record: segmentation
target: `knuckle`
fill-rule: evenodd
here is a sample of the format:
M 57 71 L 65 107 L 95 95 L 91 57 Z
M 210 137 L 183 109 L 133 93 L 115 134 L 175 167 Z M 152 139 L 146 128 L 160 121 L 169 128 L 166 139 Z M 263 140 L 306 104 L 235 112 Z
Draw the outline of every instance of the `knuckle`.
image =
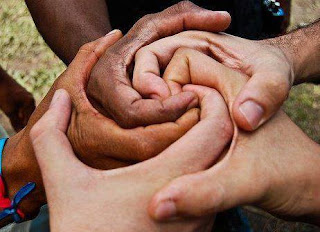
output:
M 109 48 L 104 54 L 104 55 L 110 64 L 111 63 L 116 64 L 116 62 L 118 62 L 123 59 L 123 55 L 125 54 L 125 51 L 124 51 L 117 46 L 113 46 Z
M 271 78 L 267 81 L 266 86 L 266 90 L 270 91 L 269 92 L 269 99 L 270 99 L 272 104 L 282 104 L 282 103 L 287 97 L 289 92 L 290 86 L 289 82 L 280 76 L 275 75 L 274 78 Z
M 189 48 L 183 47 L 181 47 L 177 49 L 175 54 L 179 56 L 185 56 L 191 51 L 193 51 Z
M 162 116 L 170 114 L 174 114 L 174 112 L 170 112 L 170 110 L 166 107 L 163 105 L 162 105 L 158 107 L 156 112 L 157 112 L 158 115 L 164 115 Z M 175 114 L 174 116 L 176 116 Z
M 185 0 L 183 1 L 182 1 L 175 5 L 177 10 L 177 13 L 182 13 L 194 10 L 196 7 L 196 5 L 190 1 L 186 0 Z
M 135 24 L 137 28 L 141 29 L 146 28 L 152 28 L 156 25 L 154 25 L 154 21 L 156 17 L 157 14 L 147 14 L 137 21 L 137 23 Z

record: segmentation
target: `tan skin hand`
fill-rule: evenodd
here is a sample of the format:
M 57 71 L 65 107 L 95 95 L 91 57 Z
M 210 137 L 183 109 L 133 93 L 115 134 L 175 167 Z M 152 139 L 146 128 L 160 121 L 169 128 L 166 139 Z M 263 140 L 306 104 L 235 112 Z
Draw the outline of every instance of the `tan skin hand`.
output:
M 256 131 L 250 134 L 236 128 L 230 149 L 220 161 L 206 171 L 178 178 L 169 184 L 153 197 L 149 207 L 150 214 L 156 219 L 161 220 L 167 219 L 173 216 L 201 216 L 222 211 L 239 205 L 254 204 L 276 215 L 297 220 L 304 220 L 315 223 L 319 223 L 320 209 L 319 191 L 320 175 L 319 167 L 320 163 L 320 147 L 303 133 L 283 112 L 279 111 L 268 123 Z M 181 48 L 177 51 L 165 71 L 164 78 L 167 82 L 171 92 L 180 92 L 182 86 L 189 83 L 206 86 L 217 89 L 223 96 L 231 111 L 234 109 L 234 102 L 239 92 L 246 83 L 248 77 L 239 72 L 230 69 L 219 63 L 208 56 L 194 50 Z M 162 205 L 171 205 L 171 211 L 161 210 Z
M 161 79 L 160 74 L 165 68 L 178 48 L 183 47 L 191 48 L 202 52 L 214 58 L 223 64 L 248 76 L 250 79 L 244 87 L 239 93 L 234 102 L 233 115 L 235 121 L 238 126 L 243 129 L 249 131 L 255 130 L 272 116 L 280 107 L 286 98 L 294 79 L 293 66 L 292 61 L 283 52 L 279 47 L 271 45 L 262 41 L 252 41 L 226 34 L 214 34 L 206 32 L 191 31 L 187 31 L 155 42 L 139 50 L 136 55 L 133 85 L 142 95 L 152 97 L 158 99 L 164 99 L 171 95 L 165 82 Z M 248 110 L 250 114 L 244 114 Z M 252 110 L 253 107 L 258 110 Z
M 196 86 L 187 86 L 185 90 L 199 95 L 201 111 L 201 121 L 180 139 L 156 157 L 136 165 L 109 171 L 103 171 L 90 168 L 82 163 L 77 159 L 65 134 L 67 129 L 71 111 L 70 106 L 70 100 L 64 90 L 58 90 L 47 112 L 38 122 L 31 131 L 31 137 L 35 151 L 42 173 L 50 210 L 50 226 L 52 231 L 164 231 L 168 232 L 173 231 L 211 231 L 214 220 L 214 215 L 193 219 L 178 219 L 165 223 L 159 223 L 152 220 L 148 215 L 147 206 L 152 196 L 157 190 L 176 177 L 189 173 L 193 173 L 203 170 L 216 161 L 220 154 L 228 144 L 232 134 L 232 124 L 229 118 L 227 109 L 221 96 L 214 90 L 206 87 Z M 220 126 L 222 121 L 224 126 Z
M 176 121 L 144 127 L 139 127 L 132 129 L 123 129 L 119 126 L 111 119 L 100 114 L 91 104 L 86 95 L 85 91 L 89 76 L 92 68 L 106 49 L 123 36 L 120 31 L 115 32 L 95 41 L 85 45 L 81 48 L 76 57 L 65 72 L 57 79 L 47 95 L 34 112 L 26 128 L 15 136 L 9 139 L 4 151 L 3 168 L 3 175 L 7 184 L 8 194 L 11 198 L 26 183 L 32 181 L 37 183 L 37 189 L 21 203 L 21 209 L 30 217 L 35 216 L 40 206 L 46 202 L 44 194 L 40 172 L 36 161 L 34 155 L 29 136 L 30 131 L 32 127 L 41 117 L 47 110 L 53 95 L 56 89 L 64 88 L 70 95 L 73 105 L 71 118 L 67 133 L 74 150 L 78 156 L 80 160 L 90 166 L 101 169 L 110 169 L 122 167 L 141 161 L 148 159 L 158 154 L 182 136 L 199 121 L 199 112 L 196 110 L 189 111 Z

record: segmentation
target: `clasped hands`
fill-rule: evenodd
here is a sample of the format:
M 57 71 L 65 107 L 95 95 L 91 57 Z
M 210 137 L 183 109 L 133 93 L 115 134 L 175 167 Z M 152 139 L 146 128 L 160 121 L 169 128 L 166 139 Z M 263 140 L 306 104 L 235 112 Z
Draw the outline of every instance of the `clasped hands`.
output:
M 45 114 L 32 131 L 31 135 L 36 154 L 43 176 L 50 208 L 53 213 L 53 225 L 73 225 L 66 220 L 79 220 L 78 216 L 64 218 L 63 215 L 71 215 L 75 208 L 83 203 L 86 197 L 103 200 L 83 214 L 84 219 L 97 211 L 103 214 L 103 219 L 95 226 L 102 229 L 108 224 L 112 230 L 124 230 L 130 226 L 139 230 L 161 227 L 165 230 L 180 228 L 185 230 L 208 229 L 212 223 L 212 216 L 193 220 L 179 220 L 164 224 L 155 222 L 147 217 L 147 207 L 153 218 L 162 220 L 178 216 L 207 216 L 234 206 L 244 204 L 255 204 L 277 214 L 296 217 L 314 217 L 318 214 L 317 181 L 310 177 L 319 176 L 317 169 L 319 147 L 307 138 L 281 111 L 266 124 L 251 134 L 237 129 L 237 124 L 248 130 L 254 129 L 265 121 L 252 120 L 235 113 L 235 106 L 243 103 L 236 98 L 248 80 L 248 73 L 232 70 L 220 64 L 211 57 L 226 58 L 225 51 L 217 46 L 222 40 L 231 45 L 246 41 L 226 35 L 220 35 L 203 32 L 184 32 L 158 41 L 138 50 L 149 41 L 140 38 L 138 46 L 126 45 L 133 36 L 132 32 L 110 48 L 122 36 L 119 31 L 84 46 L 68 69 L 57 81 L 34 115 L 24 133 L 30 132 L 31 126 Z M 65 134 L 66 132 L 73 148 L 81 161 L 94 168 L 109 169 L 120 167 L 147 159 L 163 152 L 154 158 L 131 167 L 102 172 L 88 167 L 76 160 Z M 188 14 L 184 15 L 184 25 L 192 29 L 190 23 L 207 16 L 216 20 L 223 19 L 223 14 L 210 15 L 210 12 L 202 12 L 188 21 Z M 124 74 L 132 60 L 132 46 L 137 51 L 132 80 L 134 90 Z M 90 189 L 95 195 L 69 198 L 71 193 L 64 190 L 72 186 L 80 192 Z M 233 54 L 234 59 L 224 59 L 224 63 L 232 67 L 241 65 Z M 63 88 L 70 94 L 73 105 L 71 112 L 69 96 L 62 90 L 58 91 L 50 106 L 51 98 L 56 90 Z M 222 30 L 229 24 L 226 16 L 223 25 L 211 30 Z M 150 200 L 156 191 L 172 180 L 172 182 Z M 127 98 L 117 98 L 119 91 L 128 94 Z M 175 32 L 162 30 L 163 34 L 150 36 L 165 36 Z M 141 126 L 134 129 L 122 129 L 116 122 L 124 127 Z M 160 78 L 160 69 L 165 69 L 164 79 Z M 196 109 L 186 110 L 197 106 L 199 100 L 201 113 Z M 289 88 L 290 82 L 283 81 L 283 88 Z M 64 197 L 58 197 L 62 190 L 66 192 Z M 303 165 L 310 165 L 310 170 L 304 170 Z M 268 110 L 265 120 L 273 114 Z M 142 31 L 144 36 L 149 37 L 148 31 Z M 109 74 L 120 78 L 108 79 Z M 289 62 L 286 71 L 291 74 Z M 106 96 L 101 94 L 101 88 L 105 90 Z M 162 123 L 150 126 L 141 127 L 153 123 Z M 66 170 L 60 175 L 57 170 Z M 141 96 L 151 99 L 143 101 Z M 130 219 L 123 223 L 123 217 Z M 192 48 L 176 50 L 180 47 Z M 126 68 L 117 69 L 117 65 Z M 298 198 L 302 204 L 296 204 Z M 131 49 L 127 56 L 126 49 Z M 86 229 L 85 220 L 82 228 Z M 175 123 L 169 122 L 178 119 Z

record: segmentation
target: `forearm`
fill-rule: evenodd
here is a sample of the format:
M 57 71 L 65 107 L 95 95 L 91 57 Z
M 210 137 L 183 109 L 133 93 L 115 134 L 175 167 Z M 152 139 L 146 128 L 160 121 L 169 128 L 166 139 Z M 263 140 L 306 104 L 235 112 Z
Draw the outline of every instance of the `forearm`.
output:
M 92 1 L 80 0 L 41 0 L 26 0 L 27 5 L 35 22 L 39 31 L 53 51 L 67 64 L 71 62 L 81 46 L 86 43 L 101 37 L 111 30 L 111 28 L 108 15 L 107 6 L 104 0 L 96 0 Z
M 268 40 L 266 41 L 281 48 L 293 65 L 295 78 L 294 83 L 297 84 L 307 82 L 316 83 L 320 83 L 320 23 L 319 19 L 318 21 L 309 26 L 305 28 L 299 29 L 288 34 L 283 36 Z

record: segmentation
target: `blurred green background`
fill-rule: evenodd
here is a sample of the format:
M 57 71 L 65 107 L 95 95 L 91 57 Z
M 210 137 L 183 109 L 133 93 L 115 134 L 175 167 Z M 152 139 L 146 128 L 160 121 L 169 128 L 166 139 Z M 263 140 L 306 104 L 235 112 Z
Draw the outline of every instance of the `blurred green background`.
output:
M 65 66 L 53 53 L 47 46 L 37 31 L 31 17 L 23 0 L 0 0 L 0 65 L 22 85 L 29 91 L 33 93 L 38 103 L 42 99 L 57 76 L 64 71 Z M 296 124 L 297 124 L 312 138 L 320 144 L 320 87 L 312 85 L 302 85 L 294 87 L 284 107 L 285 110 Z M 320 0 L 293 0 L 292 11 L 292 16 L 290 29 L 307 24 L 320 17 Z M 10 134 L 14 133 L 6 117 L 0 113 L 0 122 L 8 130 Z

